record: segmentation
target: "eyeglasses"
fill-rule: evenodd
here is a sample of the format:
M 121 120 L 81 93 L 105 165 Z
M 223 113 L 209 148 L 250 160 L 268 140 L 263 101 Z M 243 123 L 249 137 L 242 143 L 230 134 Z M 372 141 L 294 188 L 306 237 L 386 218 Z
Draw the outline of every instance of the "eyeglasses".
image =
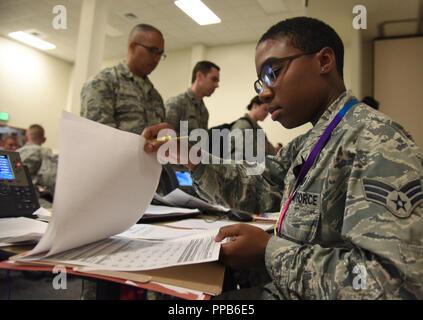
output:
M 270 62 L 263 66 L 262 70 L 261 70 L 259 78 L 254 83 L 254 88 L 257 94 L 261 94 L 264 90 L 264 86 L 271 87 L 279 75 L 281 71 L 285 70 L 285 73 L 289 66 L 292 61 L 303 56 L 317 53 L 318 51 L 310 53 L 303 53 L 295 55 L 282 58 L 275 58 Z
M 161 60 L 165 60 L 167 56 L 164 52 L 164 51 L 156 47 L 152 47 L 145 45 L 141 43 L 135 42 L 135 44 L 143 47 L 150 53 L 157 56 L 160 56 Z

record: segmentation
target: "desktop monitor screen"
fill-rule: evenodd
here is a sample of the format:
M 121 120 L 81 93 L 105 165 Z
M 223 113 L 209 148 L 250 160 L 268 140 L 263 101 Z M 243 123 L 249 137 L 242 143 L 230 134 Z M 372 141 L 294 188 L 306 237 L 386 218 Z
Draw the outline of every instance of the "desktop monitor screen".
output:
M 186 171 L 176 171 L 176 176 L 180 187 L 189 187 L 193 186 L 193 183 L 190 172 Z
M 7 155 L 0 155 L 0 180 L 13 180 L 14 178 L 14 176 L 10 162 Z

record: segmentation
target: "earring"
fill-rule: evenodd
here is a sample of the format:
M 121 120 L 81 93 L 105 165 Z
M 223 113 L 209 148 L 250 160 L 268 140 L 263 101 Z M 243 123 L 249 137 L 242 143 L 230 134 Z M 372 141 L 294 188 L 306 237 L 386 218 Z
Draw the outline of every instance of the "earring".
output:
M 325 70 L 325 68 L 323 67 L 321 67 L 321 72 L 324 72 Z

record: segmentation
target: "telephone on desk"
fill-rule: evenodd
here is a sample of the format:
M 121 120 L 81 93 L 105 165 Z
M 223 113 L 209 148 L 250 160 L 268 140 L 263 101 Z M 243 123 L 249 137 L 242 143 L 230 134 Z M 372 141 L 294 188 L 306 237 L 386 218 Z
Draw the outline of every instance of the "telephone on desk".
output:
M 0 218 L 13 217 L 32 217 L 32 213 L 40 207 L 35 189 L 30 175 L 27 168 L 23 165 L 18 152 L 13 152 L 2 150 L 0 150 Z

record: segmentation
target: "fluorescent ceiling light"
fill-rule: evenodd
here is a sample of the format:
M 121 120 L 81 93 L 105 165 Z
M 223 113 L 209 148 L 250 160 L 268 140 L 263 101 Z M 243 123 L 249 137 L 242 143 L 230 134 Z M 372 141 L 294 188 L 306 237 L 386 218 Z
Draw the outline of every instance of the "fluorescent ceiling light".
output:
M 196 22 L 201 25 L 215 24 L 221 22 L 221 19 L 212 11 L 200 0 L 178 0 L 173 3 L 177 6 Z
M 56 48 L 56 46 L 39 38 L 29 34 L 22 31 L 16 31 L 18 32 L 13 32 L 8 34 L 9 36 L 10 37 L 33 47 L 43 50 L 48 50 Z

